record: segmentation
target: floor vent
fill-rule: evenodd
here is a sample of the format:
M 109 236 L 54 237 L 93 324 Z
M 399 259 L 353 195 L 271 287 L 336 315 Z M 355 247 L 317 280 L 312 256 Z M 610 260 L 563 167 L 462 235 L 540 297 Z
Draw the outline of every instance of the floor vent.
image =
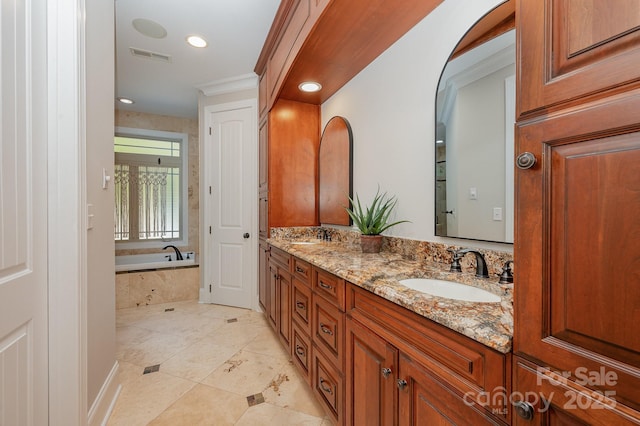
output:
M 171 56 L 164 54 L 145 50 L 137 48 L 130 47 L 130 51 L 133 56 L 149 59 L 152 59 L 167 62 L 171 62 Z

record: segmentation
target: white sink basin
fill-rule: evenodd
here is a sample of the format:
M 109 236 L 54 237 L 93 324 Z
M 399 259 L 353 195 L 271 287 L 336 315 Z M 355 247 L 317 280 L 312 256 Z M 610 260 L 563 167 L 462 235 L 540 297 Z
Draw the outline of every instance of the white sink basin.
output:
M 301 241 L 295 241 L 290 243 L 293 245 L 313 245 L 317 244 L 317 242 Z
M 402 279 L 399 282 L 405 286 L 415 290 L 435 296 L 463 301 L 487 303 L 497 303 L 502 300 L 499 296 L 484 290 L 474 287 L 449 281 L 425 278 Z

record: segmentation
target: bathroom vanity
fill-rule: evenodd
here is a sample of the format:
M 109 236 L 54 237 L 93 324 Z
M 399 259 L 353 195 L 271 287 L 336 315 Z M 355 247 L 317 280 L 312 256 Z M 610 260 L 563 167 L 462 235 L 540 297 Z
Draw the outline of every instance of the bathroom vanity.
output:
M 261 293 L 267 294 L 265 315 L 319 400 L 337 424 L 359 425 L 392 424 L 435 424 L 445 418 L 461 424 L 509 424 L 508 395 L 510 384 L 512 313 L 511 285 L 498 285 L 497 278 L 479 279 L 470 274 L 448 273 L 446 265 L 411 261 L 395 253 L 362 254 L 357 247 L 346 243 L 271 239 L 267 248 L 269 279 Z M 462 280 L 468 285 L 480 286 L 496 295 L 498 302 L 488 303 L 468 302 L 434 296 L 406 287 L 399 281 L 410 277 L 431 277 Z

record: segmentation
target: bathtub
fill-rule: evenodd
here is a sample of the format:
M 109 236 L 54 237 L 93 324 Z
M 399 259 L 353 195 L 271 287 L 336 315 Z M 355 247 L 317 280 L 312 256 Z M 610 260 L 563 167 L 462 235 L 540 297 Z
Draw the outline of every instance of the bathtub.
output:
M 184 267 L 197 265 L 195 252 L 182 252 L 184 260 L 176 260 L 176 253 L 172 250 L 159 253 L 118 256 L 115 257 L 115 272 L 128 271 L 134 271 L 160 269 Z

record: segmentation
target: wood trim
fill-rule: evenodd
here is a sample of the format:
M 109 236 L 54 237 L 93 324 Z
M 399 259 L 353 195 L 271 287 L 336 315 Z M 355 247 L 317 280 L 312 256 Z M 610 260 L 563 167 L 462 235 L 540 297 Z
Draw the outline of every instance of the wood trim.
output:
M 515 28 L 515 0 L 509 0 L 495 8 L 480 19 L 465 35 L 456 47 L 449 60 L 453 59 L 506 32 Z

